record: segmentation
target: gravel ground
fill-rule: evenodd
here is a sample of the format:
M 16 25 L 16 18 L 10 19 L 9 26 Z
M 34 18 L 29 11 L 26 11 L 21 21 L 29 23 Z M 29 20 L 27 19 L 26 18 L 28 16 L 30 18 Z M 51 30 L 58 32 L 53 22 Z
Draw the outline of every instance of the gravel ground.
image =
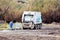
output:
M 58 30 L 53 31 L 49 30 L 14 30 L 16 31 L 12 30 L 14 31 L 10 30 L 3 30 L 5 31 L 0 31 L 0 40 L 60 40 L 60 32 L 59 34 Z
M 30 29 L 24 30 L 1 30 L 0 33 L 0 40 L 60 40 L 60 25 L 50 24 L 43 24 L 42 29 L 40 30 L 28 30 Z

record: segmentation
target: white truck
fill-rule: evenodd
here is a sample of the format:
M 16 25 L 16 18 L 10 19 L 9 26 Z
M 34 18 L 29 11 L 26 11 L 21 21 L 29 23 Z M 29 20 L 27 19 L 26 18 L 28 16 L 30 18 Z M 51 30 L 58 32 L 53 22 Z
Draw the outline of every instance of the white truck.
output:
M 42 23 L 41 12 L 31 11 L 24 11 L 22 16 L 22 20 L 23 28 L 27 28 L 36 29 L 41 29 Z

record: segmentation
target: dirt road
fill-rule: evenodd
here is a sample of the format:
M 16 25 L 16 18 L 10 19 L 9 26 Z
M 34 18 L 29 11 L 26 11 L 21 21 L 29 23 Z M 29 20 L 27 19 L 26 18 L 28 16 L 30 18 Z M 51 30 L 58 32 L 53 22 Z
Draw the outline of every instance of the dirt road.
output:
M 0 40 L 60 40 L 60 26 L 59 25 L 55 26 L 53 24 L 53 28 L 51 24 L 50 26 L 48 25 L 43 25 L 41 30 L 28 30 L 30 29 L 24 30 L 1 30 L 0 33 Z
M 0 40 L 60 40 L 60 30 L 12 30 L 14 31 L 10 30 L 2 30 L 4 31 L 0 31 Z

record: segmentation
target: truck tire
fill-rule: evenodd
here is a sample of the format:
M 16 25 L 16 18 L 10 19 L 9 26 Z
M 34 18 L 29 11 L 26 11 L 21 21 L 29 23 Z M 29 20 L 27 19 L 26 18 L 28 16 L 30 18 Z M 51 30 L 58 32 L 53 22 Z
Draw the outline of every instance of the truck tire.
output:
M 40 29 L 41 29 L 42 25 L 42 23 L 38 24 L 36 24 L 34 25 L 34 29 L 37 29 L 35 30 Z
M 39 24 L 38 27 L 38 29 L 41 29 L 42 25 L 43 24 Z

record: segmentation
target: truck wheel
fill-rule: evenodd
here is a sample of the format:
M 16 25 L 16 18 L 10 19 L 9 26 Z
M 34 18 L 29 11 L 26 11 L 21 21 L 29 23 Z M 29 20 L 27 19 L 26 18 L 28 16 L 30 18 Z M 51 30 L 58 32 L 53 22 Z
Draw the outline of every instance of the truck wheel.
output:
M 42 25 L 41 23 L 39 26 L 38 24 L 38 29 L 41 29 Z
M 34 27 L 34 29 L 41 29 L 42 25 L 42 23 L 40 24 L 36 24 Z

